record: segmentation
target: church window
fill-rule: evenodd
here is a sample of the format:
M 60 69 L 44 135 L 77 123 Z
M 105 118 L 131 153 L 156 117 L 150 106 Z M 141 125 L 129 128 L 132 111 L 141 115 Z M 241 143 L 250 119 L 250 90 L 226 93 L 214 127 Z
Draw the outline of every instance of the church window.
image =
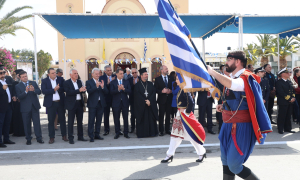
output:
M 126 12 L 126 10 L 122 10 L 122 13 L 125 14 Z

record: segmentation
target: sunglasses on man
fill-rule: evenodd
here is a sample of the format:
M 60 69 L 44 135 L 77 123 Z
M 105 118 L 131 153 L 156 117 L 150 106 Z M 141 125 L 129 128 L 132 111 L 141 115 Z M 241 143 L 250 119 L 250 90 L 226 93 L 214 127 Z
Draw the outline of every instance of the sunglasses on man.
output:
M 7 73 L 4 71 L 5 72 L 0 72 L 0 75 Z

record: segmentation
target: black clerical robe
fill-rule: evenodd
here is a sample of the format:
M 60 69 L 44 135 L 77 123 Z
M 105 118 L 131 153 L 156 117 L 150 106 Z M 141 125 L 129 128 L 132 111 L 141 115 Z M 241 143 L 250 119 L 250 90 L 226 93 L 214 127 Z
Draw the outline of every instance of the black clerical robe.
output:
M 149 137 L 153 137 L 158 135 L 157 123 L 156 122 L 158 119 L 158 111 L 156 103 L 156 90 L 152 82 L 147 81 L 145 82 L 140 81 L 135 85 L 134 94 L 134 106 L 136 121 L 136 133 L 138 138 Z M 150 102 L 150 106 L 147 105 L 145 100 L 149 100 Z M 145 93 L 145 89 L 147 89 L 147 97 Z

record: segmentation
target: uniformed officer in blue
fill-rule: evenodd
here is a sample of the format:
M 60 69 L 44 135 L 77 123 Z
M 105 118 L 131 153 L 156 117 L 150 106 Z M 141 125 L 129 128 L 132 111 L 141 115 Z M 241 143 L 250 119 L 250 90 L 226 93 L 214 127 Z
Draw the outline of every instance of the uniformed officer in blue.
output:
M 262 68 L 264 67 L 259 67 L 261 68 L 258 68 L 254 70 L 255 74 L 259 76 L 261 79 L 260 86 L 261 86 L 263 101 L 266 108 L 267 110 L 268 108 L 268 101 L 270 93 L 269 81 L 267 77 L 264 75 L 266 74 L 264 69 Z

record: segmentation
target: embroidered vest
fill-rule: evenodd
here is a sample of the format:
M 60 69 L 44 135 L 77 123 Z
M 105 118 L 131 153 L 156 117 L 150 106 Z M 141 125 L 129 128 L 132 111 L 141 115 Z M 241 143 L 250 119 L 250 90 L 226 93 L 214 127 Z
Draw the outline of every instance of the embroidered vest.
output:
M 231 109 L 232 111 L 241 110 L 248 110 L 248 106 L 246 98 L 245 92 L 233 91 L 229 89 L 225 89 L 224 95 L 227 103 Z M 230 110 L 225 106 L 224 106 L 225 110 Z M 242 101 L 242 97 L 244 97 L 243 99 Z M 241 102 L 241 106 L 240 104 Z

